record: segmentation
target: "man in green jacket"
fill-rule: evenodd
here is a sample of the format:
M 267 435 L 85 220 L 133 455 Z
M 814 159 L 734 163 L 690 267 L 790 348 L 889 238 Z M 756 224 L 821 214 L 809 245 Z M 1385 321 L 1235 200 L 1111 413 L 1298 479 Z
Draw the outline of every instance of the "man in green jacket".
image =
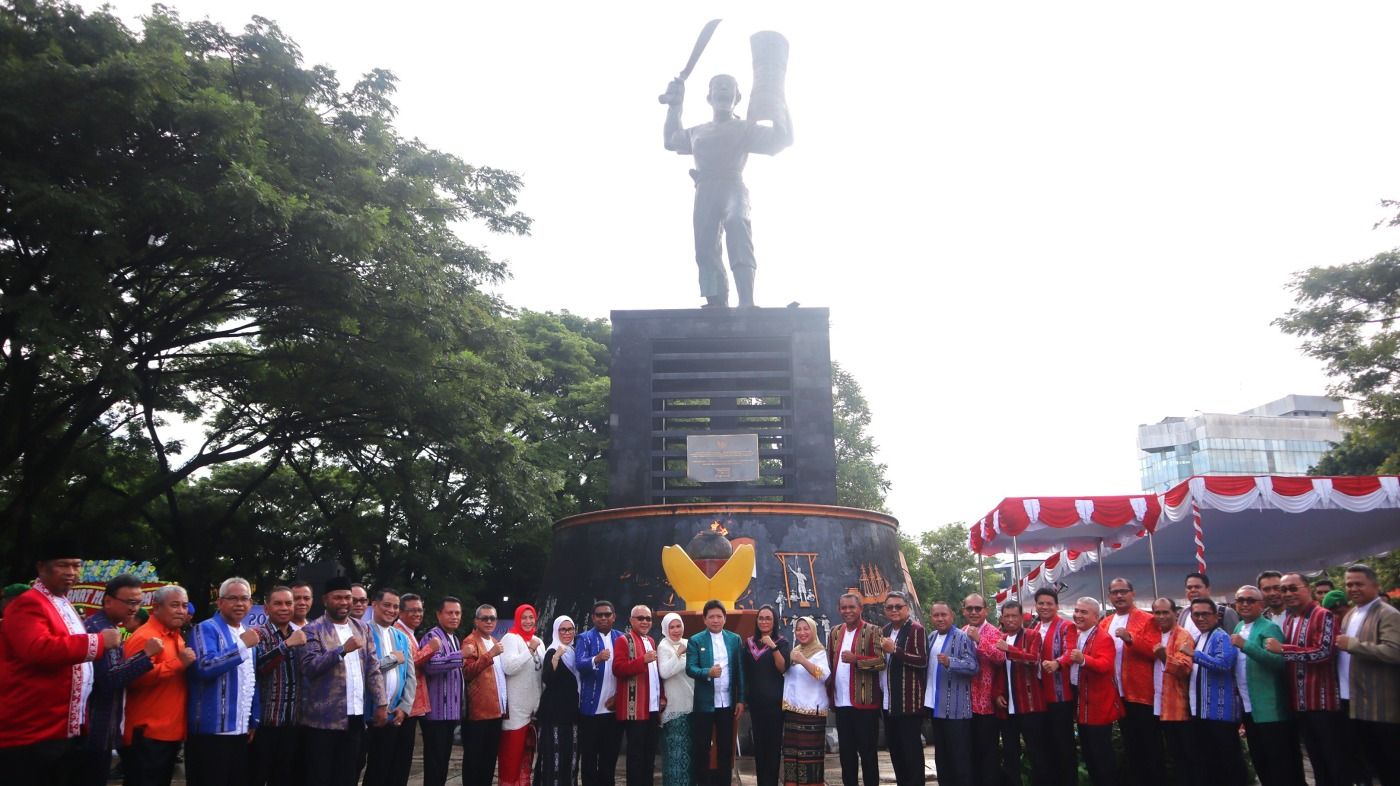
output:
M 1282 631 L 1274 622 L 1263 616 L 1265 606 L 1262 592 L 1252 584 L 1237 589 L 1235 599 L 1240 621 L 1235 627 L 1232 642 L 1242 655 L 1235 660 L 1236 682 L 1242 702 L 1250 756 L 1262 786 L 1303 786 L 1304 778 L 1297 729 L 1290 715 L 1284 692 L 1285 661 L 1281 655 L 1268 651 L 1263 644 L 1266 638 L 1282 639 Z
M 723 603 L 712 599 L 704 605 L 703 614 L 706 629 L 690 638 L 686 650 L 686 672 L 696 682 L 691 717 L 693 783 L 699 786 L 731 786 L 735 729 L 744 710 L 743 699 L 745 695 L 744 673 L 740 656 L 742 640 L 736 633 L 724 629 L 727 616 Z M 712 738 L 716 749 L 716 769 L 712 772 L 707 769 Z

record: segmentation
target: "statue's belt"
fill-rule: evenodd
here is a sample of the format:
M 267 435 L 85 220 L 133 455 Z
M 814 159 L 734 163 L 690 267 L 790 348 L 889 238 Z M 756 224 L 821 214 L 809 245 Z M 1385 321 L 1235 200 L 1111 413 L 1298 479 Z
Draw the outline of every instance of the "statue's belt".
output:
M 697 185 L 701 183 L 733 183 L 742 184 L 742 173 L 738 172 L 724 172 L 702 171 L 692 169 L 688 172 Z

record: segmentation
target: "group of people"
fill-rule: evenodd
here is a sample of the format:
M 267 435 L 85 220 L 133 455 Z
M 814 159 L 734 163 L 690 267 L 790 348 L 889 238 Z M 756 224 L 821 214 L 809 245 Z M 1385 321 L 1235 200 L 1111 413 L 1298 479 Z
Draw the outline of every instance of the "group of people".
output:
M 625 738 L 627 786 L 651 786 L 659 753 L 664 786 L 729 786 L 738 721 L 748 711 L 758 786 L 822 784 L 829 714 L 834 716 L 843 786 L 879 786 L 877 743 L 882 721 L 897 786 L 925 783 L 923 727 L 929 723 L 940 786 L 1008 786 L 1021 783 L 1022 759 L 1028 760 L 1031 786 L 1076 786 L 1081 757 L 1094 786 L 1212 783 L 1246 786 L 1241 730 L 1262 786 L 1303 786 L 1305 748 L 1317 786 L 1400 780 L 1400 613 L 1386 602 L 1371 568 L 1353 564 L 1344 575 L 1349 608 L 1340 619 L 1318 602 L 1303 575 L 1267 571 L 1235 593 L 1233 607 L 1215 602 L 1204 574 L 1187 577 L 1185 609 L 1162 597 L 1141 610 L 1130 582 L 1117 578 L 1108 586 L 1109 610 L 1093 598 L 1079 598 L 1068 621 L 1053 590 L 1037 591 L 1033 613 L 1011 599 L 992 625 L 982 595 L 967 596 L 960 628 L 951 603 L 931 603 L 926 632 L 905 592 L 887 593 L 884 626 L 865 620 L 860 596 L 839 598 L 841 621 L 823 643 L 816 620 L 798 617 L 789 643 L 772 606 L 760 607 L 749 637 L 726 630 L 728 610 L 717 600 L 704 604 L 702 630 L 688 637 L 680 614 L 666 614 L 653 636 L 653 613 L 645 604 L 631 607 L 624 633 L 612 602 L 595 601 L 586 632 L 570 616 L 556 616 L 546 642 L 534 607 L 520 605 L 508 633 L 497 639 L 497 610 L 480 604 L 462 635 L 463 603 L 452 596 L 435 601 L 436 625 L 423 632 L 425 608 L 420 596 L 333 579 L 320 588 L 324 615 L 309 621 L 313 588 L 302 582 L 266 590 L 264 625 L 244 625 L 253 600 L 250 582 L 236 577 L 221 582 L 215 616 L 189 627 L 187 591 L 172 584 L 155 591 L 149 620 L 122 636 L 142 602 L 141 583 L 129 575 L 109 581 L 100 611 L 84 621 L 66 598 L 82 563 L 63 548 L 46 552 L 33 585 L 6 606 L 0 634 L 0 771 L 20 783 L 105 784 L 112 750 L 122 751 L 126 785 L 169 785 L 181 747 L 189 784 L 405 784 L 420 735 L 426 786 L 445 783 L 455 735 L 460 728 L 465 786 L 610 786 Z M 1111 731 L 1120 730 L 1127 769 L 1121 773 Z

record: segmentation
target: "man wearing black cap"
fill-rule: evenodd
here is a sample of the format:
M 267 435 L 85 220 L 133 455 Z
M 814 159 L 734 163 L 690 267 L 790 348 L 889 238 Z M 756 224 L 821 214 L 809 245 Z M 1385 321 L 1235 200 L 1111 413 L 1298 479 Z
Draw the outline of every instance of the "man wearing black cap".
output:
M 6 607 L 6 620 L 0 628 L 0 710 L 0 773 L 17 783 L 76 784 L 86 759 L 80 742 L 94 680 L 93 661 L 120 643 L 120 632 L 113 627 L 95 634 L 86 632 L 81 616 L 65 597 L 79 577 L 82 565 L 77 546 L 69 541 L 50 541 L 39 550 L 36 582 Z
M 374 639 L 366 623 L 351 616 L 352 593 L 350 580 L 336 576 L 326 582 L 323 596 L 324 616 L 303 628 L 307 640 L 299 656 L 305 692 L 302 707 L 302 723 L 306 728 L 304 747 L 307 771 L 305 782 L 311 786 L 352 786 L 356 780 L 360 749 L 365 725 L 383 726 L 388 718 L 383 677 L 376 666 L 378 659 Z

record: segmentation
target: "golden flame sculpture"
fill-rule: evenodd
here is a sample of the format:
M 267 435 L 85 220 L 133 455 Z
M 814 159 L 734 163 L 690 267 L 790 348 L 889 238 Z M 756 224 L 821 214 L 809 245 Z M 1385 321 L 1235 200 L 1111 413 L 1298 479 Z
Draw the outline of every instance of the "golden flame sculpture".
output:
M 735 548 L 725 537 L 729 531 L 718 521 L 713 521 L 708 530 L 702 530 L 686 548 L 676 544 L 662 549 L 662 565 L 667 578 L 677 595 L 684 600 L 688 611 L 702 611 L 705 603 L 712 599 L 721 601 L 731 611 L 752 579 L 755 566 L 755 553 L 752 545 L 745 543 Z

